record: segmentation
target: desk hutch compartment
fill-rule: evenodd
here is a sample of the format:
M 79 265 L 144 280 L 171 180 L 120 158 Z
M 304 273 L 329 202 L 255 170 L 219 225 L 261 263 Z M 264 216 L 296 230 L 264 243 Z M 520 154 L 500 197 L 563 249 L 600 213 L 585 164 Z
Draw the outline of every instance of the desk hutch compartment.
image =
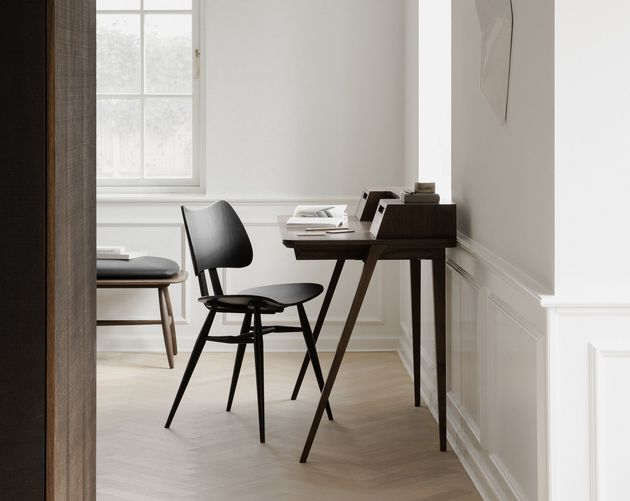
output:
M 378 205 L 370 229 L 370 233 L 377 238 L 419 239 L 426 238 L 435 238 L 456 239 L 456 205 L 448 203 L 432 204 L 405 204 L 399 199 L 381 199 Z

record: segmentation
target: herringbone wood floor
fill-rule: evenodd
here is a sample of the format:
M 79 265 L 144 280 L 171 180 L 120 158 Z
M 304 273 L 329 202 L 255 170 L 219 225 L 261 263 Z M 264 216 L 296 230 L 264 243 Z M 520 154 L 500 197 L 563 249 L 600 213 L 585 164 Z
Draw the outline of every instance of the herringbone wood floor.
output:
M 265 356 L 267 443 L 261 446 L 258 436 L 253 359 L 248 351 L 231 413 L 225 412 L 233 354 L 203 354 L 170 430 L 163 429 L 163 425 L 185 365 L 187 354 L 179 354 L 173 371 L 165 369 L 165 356 L 156 354 L 98 354 L 98 439 L 97 488 L 99 501 L 293 501 L 410 500 L 469 501 L 481 499 L 454 454 L 438 452 L 437 425 L 426 408 L 414 408 L 412 398 L 412 384 L 395 353 L 347 353 L 331 399 L 335 422 L 323 420 L 307 464 L 299 464 L 298 460 L 316 405 L 318 393 L 313 375 L 309 372 L 298 401 L 289 401 L 289 395 L 303 355 L 270 353 Z M 330 354 L 322 354 L 325 372 L 331 359 Z

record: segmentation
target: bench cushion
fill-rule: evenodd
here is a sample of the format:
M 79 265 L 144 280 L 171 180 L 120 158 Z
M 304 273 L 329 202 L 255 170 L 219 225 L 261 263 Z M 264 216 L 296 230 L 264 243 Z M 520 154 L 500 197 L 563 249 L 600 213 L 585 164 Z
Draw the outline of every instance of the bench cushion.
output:
M 178 273 L 180 269 L 177 263 L 169 259 L 157 257 L 146 256 L 128 260 L 97 260 L 97 279 L 101 280 L 116 279 L 120 280 L 139 279 L 167 279 L 172 277 Z

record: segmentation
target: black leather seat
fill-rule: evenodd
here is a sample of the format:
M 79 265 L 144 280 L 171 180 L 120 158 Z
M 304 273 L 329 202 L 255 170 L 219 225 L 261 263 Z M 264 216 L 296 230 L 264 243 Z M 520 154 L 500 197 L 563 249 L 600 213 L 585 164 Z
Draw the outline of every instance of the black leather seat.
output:
M 116 279 L 120 280 L 131 279 L 166 279 L 171 278 L 178 274 L 180 270 L 179 264 L 169 259 L 149 256 L 145 256 L 129 260 L 112 260 L 106 259 L 97 260 L 97 279 L 102 280 L 109 280 Z
M 218 312 L 249 313 L 258 306 L 260 314 L 270 314 L 282 312 L 285 308 L 300 305 L 318 296 L 323 290 L 322 285 L 311 283 L 298 283 L 296 284 L 278 284 L 246 289 L 237 294 L 206 296 L 202 296 L 198 300 L 208 308 L 214 309 Z M 219 340 L 213 336 L 208 336 L 208 340 Z M 225 336 L 220 336 L 221 341 L 225 342 Z
M 323 293 L 323 286 L 313 283 L 297 283 L 268 285 L 246 289 L 237 294 L 224 294 L 219 277 L 218 268 L 245 268 L 253 261 L 253 250 L 245 228 L 230 204 L 224 201 L 220 201 L 203 210 L 193 211 L 182 207 L 183 216 L 194 269 L 199 281 L 201 294 L 199 301 L 210 310 L 193 349 L 165 426 L 170 426 L 199 358 L 207 341 L 238 344 L 227 407 L 228 412 L 231 408 L 243 358 L 247 344 L 254 344 L 260 441 L 265 442 L 264 402 L 263 336 L 275 332 L 302 332 L 320 390 L 324 388 L 324 381 L 315 346 L 315 342 L 303 304 Z M 216 313 L 235 313 L 244 315 L 240 334 L 229 336 L 209 335 Z M 301 327 L 287 326 L 262 326 L 261 316 L 282 312 L 286 307 L 297 307 Z M 206 277 L 207 271 L 213 294 L 209 293 Z M 327 405 L 328 416 L 332 420 L 332 412 Z

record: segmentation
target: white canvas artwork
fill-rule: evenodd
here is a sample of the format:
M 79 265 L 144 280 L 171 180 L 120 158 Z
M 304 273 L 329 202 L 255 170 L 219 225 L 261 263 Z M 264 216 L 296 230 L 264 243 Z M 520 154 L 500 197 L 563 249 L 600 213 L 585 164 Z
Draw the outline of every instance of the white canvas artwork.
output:
M 481 71 L 481 89 L 494 113 L 503 122 L 507 120 L 507 113 L 512 43 L 513 19 L 512 0 L 475 0 L 482 34 Z

